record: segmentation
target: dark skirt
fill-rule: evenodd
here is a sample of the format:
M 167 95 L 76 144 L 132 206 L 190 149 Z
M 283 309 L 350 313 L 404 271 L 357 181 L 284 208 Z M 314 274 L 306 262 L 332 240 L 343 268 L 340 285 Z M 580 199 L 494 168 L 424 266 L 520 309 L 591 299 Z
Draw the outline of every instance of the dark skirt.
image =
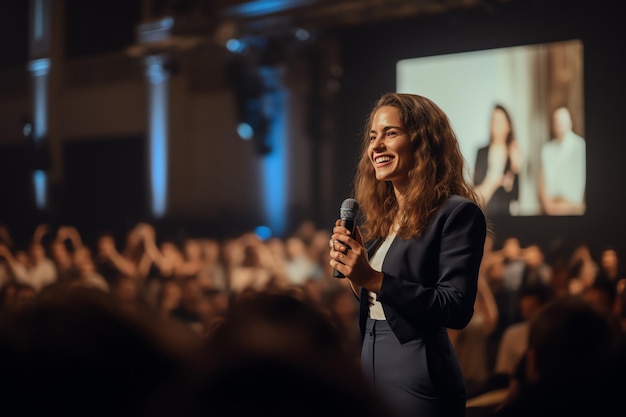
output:
M 427 417 L 444 416 L 448 417 L 459 416 L 464 416 L 466 399 L 463 386 L 459 392 L 441 392 L 441 387 L 437 386 L 429 370 L 428 350 L 424 338 L 417 338 L 401 345 L 387 322 L 383 320 L 368 319 L 361 354 L 361 364 L 365 376 L 372 381 L 376 389 L 392 409 L 397 409 L 400 417 L 412 416 Z M 448 376 L 457 379 L 460 375 L 455 372 Z

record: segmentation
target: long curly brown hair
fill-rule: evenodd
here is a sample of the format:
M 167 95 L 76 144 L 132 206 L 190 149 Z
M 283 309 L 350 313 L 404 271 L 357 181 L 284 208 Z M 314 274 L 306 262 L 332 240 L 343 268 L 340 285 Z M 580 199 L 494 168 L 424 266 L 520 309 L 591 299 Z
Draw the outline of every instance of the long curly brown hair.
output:
M 360 228 L 365 241 L 387 236 L 396 218 L 403 219 L 397 232 L 399 237 L 406 239 L 422 234 L 433 214 L 444 204 L 448 197 L 455 194 L 469 199 L 479 205 L 479 199 L 472 186 L 466 179 L 466 162 L 461 153 L 456 135 L 447 116 L 440 107 L 428 98 L 413 94 L 387 93 L 380 97 L 369 114 L 363 133 L 362 155 L 357 168 L 354 186 L 356 199 L 359 203 L 362 222 Z M 374 168 L 368 154 L 371 128 L 375 112 L 383 106 L 392 106 L 398 108 L 404 131 L 408 134 L 413 145 L 413 166 L 408 172 L 409 181 L 403 205 L 403 213 L 399 216 L 399 205 L 391 182 L 377 180 Z

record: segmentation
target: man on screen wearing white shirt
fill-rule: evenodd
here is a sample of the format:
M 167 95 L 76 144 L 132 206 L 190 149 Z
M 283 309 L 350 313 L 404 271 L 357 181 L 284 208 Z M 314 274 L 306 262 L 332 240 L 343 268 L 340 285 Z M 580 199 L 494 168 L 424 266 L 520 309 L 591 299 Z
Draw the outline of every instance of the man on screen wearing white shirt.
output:
M 586 147 L 584 139 L 572 131 L 572 121 L 569 109 L 560 106 L 553 114 L 553 125 L 555 137 L 543 145 L 541 152 L 540 197 L 541 205 L 544 213 L 548 215 L 579 215 L 584 213 L 585 207 L 586 161 Z

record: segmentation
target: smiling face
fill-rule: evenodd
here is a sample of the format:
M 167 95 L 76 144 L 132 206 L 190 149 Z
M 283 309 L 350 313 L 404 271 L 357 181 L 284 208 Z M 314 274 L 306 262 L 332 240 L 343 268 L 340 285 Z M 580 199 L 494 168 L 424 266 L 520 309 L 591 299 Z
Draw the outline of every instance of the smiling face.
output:
M 397 190 L 408 182 L 408 172 L 412 168 L 414 159 L 413 148 L 409 135 L 405 130 L 400 118 L 400 111 L 394 106 L 382 106 L 375 112 L 370 129 L 370 142 L 368 148 L 368 153 L 370 160 L 374 167 L 378 181 L 391 181 Z

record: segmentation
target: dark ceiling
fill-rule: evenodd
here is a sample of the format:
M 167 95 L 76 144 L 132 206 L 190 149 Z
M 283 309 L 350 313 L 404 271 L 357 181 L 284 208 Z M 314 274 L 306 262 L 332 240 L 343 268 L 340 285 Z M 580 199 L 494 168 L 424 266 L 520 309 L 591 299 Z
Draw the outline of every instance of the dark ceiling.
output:
M 527 2 L 536 5 L 550 0 L 109 0 L 105 2 L 85 2 L 81 0 L 65 0 L 67 32 L 66 54 L 69 58 L 92 53 L 105 52 L 128 48 L 131 55 L 142 55 L 163 50 L 183 50 L 217 42 L 220 46 L 231 37 L 286 35 L 300 28 L 308 31 L 313 35 L 337 29 L 344 29 L 369 24 L 455 13 L 471 9 L 495 12 L 506 4 Z M 0 67 L 20 64 L 28 59 L 28 2 L 21 0 L 4 0 L 0 15 L 0 32 L 5 34 L 4 38 L 13 40 L 0 47 Z M 165 17 L 174 17 L 175 24 L 166 42 L 137 42 L 138 25 L 154 22 Z
M 297 29 L 303 29 L 314 35 L 321 32 L 392 21 L 445 14 L 468 9 L 482 9 L 490 13 L 506 3 L 539 2 L 547 0 L 142 0 L 142 23 L 150 24 L 166 17 L 174 17 L 174 26 L 166 45 L 158 42 L 140 42 L 131 48 L 130 54 L 141 54 L 152 53 L 162 48 L 169 49 L 189 49 L 209 41 L 223 44 L 226 40 L 236 37 L 257 36 L 262 37 L 281 36 Z
M 438 14 L 465 8 L 480 7 L 492 7 L 499 3 L 508 2 L 512 0 L 284 0 L 264 1 L 224 0 L 220 6 L 217 14 L 224 20 L 232 19 L 252 27 L 269 27 L 287 24 L 296 24 L 315 29 L 358 25 L 380 21 Z

